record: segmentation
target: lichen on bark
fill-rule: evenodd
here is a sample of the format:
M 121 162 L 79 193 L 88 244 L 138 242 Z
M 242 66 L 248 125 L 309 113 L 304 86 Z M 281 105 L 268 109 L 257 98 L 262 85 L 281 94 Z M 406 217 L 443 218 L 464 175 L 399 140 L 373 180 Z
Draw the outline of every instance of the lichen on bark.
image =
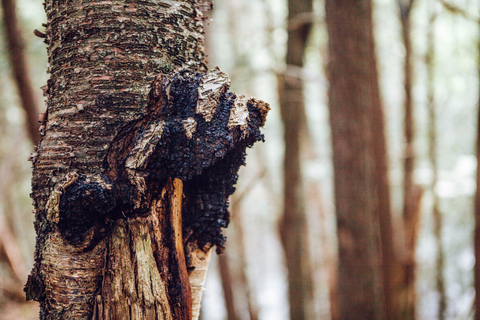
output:
M 46 36 L 51 76 L 46 87 L 47 111 L 41 133 L 42 139 L 32 158 L 33 167 L 32 196 L 35 206 L 37 241 L 34 267 L 26 286 L 27 298 L 41 302 L 40 319 L 188 319 L 198 311 L 192 311 L 192 299 L 189 274 L 196 278 L 194 293 L 199 293 L 197 265 L 203 267 L 210 248 L 216 245 L 221 252 L 225 241 L 220 230 L 228 225 L 228 196 L 233 192 L 239 166 L 244 164 L 245 149 L 263 138 L 259 130 L 270 107 L 263 102 L 227 92 L 230 82 L 226 74 L 216 69 L 207 72 L 204 61 L 202 19 L 198 1 L 86 1 L 46 0 L 45 7 L 48 18 Z

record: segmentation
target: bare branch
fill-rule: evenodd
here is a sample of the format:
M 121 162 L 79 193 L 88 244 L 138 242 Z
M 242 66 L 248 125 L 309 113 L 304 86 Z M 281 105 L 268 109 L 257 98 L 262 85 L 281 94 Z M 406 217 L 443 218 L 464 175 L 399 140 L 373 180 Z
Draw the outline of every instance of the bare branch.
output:
M 478 22 L 480 22 L 480 20 L 474 17 L 467 13 L 467 11 L 446 1 L 447 0 L 439 0 L 443 7 L 449 12 L 453 14 L 461 16 L 468 20 Z

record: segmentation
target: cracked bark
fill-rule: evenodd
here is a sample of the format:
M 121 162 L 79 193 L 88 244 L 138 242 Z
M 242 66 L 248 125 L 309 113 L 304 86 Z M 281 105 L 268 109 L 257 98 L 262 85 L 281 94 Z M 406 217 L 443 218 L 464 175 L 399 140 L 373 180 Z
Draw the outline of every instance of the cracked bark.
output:
M 211 247 L 216 246 L 221 253 L 225 240 L 220 230 L 228 225 L 228 196 L 234 192 L 238 167 L 244 164 L 245 149 L 263 138 L 259 130 L 270 107 L 263 102 L 228 92 L 230 82 L 226 74 L 217 69 L 208 72 L 204 64 L 202 18 L 199 1 L 81 1 L 75 2 L 46 0 L 45 5 L 47 16 L 46 38 L 51 76 L 47 84 L 47 113 L 41 129 L 42 138 L 37 150 L 31 157 L 33 164 L 32 195 L 35 208 L 37 240 L 34 266 L 26 286 L 27 298 L 40 301 L 40 319 L 197 319 L 201 294 Z

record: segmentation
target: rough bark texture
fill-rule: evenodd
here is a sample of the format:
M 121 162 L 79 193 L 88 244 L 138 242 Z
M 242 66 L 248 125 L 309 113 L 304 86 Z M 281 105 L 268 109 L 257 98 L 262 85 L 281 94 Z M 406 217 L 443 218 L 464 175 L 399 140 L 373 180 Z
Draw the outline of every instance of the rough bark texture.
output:
M 334 170 L 335 198 L 339 252 L 339 294 L 341 319 L 385 319 L 380 267 L 380 237 L 378 228 L 377 205 L 374 162 L 374 141 L 372 137 L 372 128 L 373 104 L 378 102 L 376 98 L 378 86 L 373 83 L 376 79 L 376 71 L 370 57 L 376 55 L 374 51 L 371 1 L 367 0 L 356 1 L 348 0 L 337 1 L 326 0 L 326 16 L 329 39 L 329 65 L 328 69 L 330 86 L 329 93 L 330 121 L 332 132 Z
M 19 26 L 15 8 L 15 0 L 1 0 L 4 25 L 8 46 L 8 53 L 11 62 L 15 80 L 22 106 L 26 114 L 26 123 L 27 131 L 33 143 L 37 145 L 40 139 L 38 119 L 38 109 L 30 79 L 30 75 L 25 52 L 25 46 L 22 34 Z
M 228 92 L 229 78 L 217 69 L 207 72 L 203 60 L 202 16 L 197 1 L 58 1 L 49 0 L 44 3 L 48 18 L 46 36 L 51 77 L 48 82 L 47 114 L 41 131 L 42 139 L 37 151 L 31 156 L 34 168 L 32 184 L 36 219 L 37 242 L 34 267 L 26 287 L 27 297 L 41 303 L 41 319 L 171 319 L 190 319 L 198 317 L 201 291 L 212 245 L 221 252 L 225 241 L 220 230 L 228 225 L 228 196 L 233 192 L 239 166 L 244 163 L 245 149 L 263 138 L 258 127 L 263 125 L 269 108 L 265 103 Z M 182 204 L 182 187 L 185 199 Z
M 288 292 L 290 308 L 290 318 L 295 319 L 315 319 L 313 300 L 313 285 L 311 261 L 308 242 L 306 214 L 303 181 L 301 171 L 300 149 L 301 125 L 301 116 L 304 112 L 303 84 L 301 79 L 293 77 L 288 72 L 278 76 L 278 85 L 279 99 L 284 130 L 285 151 L 284 160 L 284 212 L 280 222 L 280 233 L 285 253 L 288 272 Z M 311 28 L 311 19 L 302 19 L 307 15 L 312 15 L 312 0 L 288 0 L 288 33 L 286 63 L 287 68 L 302 68 L 307 39 Z

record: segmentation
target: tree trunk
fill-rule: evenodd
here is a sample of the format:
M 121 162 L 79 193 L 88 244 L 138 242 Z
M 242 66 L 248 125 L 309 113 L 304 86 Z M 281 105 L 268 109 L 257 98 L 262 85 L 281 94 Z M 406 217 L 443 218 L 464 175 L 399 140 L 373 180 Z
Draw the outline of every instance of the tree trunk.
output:
M 376 81 L 376 70 L 370 58 L 375 55 L 374 46 L 371 0 L 347 0 L 326 0 L 326 16 L 329 39 L 329 63 L 328 72 L 330 85 L 329 94 L 330 120 L 332 134 L 336 212 L 339 253 L 339 300 L 342 319 L 385 319 L 385 314 L 380 267 L 380 238 L 377 213 L 377 189 L 375 177 L 375 155 L 372 122 L 373 114 L 377 109 L 372 106 L 379 102 Z
M 368 55 L 373 72 L 371 76 L 372 94 L 372 134 L 375 177 L 377 204 L 377 216 L 379 220 L 381 247 L 381 267 L 383 282 L 383 294 L 385 302 L 386 319 L 392 319 L 403 320 L 398 315 L 398 310 L 396 304 L 396 285 L 398 282 L 398 277 L 399 269 L 395 246 L 395 239 L 396 235 L 392 223 L 392 215 L 390 199 L 390 186 L 388 170 L 388 161 L 387 144 L 385 134 L 385 123 L 383 106 L 381 102 L 376 59 L 375 54 Z M 369 42 L 371 52 L 375 52 L 374 43 Z
M 439 293 L 438 316 L 439 319 L 445 319 L 446 305 L 446 295 L 444 281 L 444 250 L 442 240 L 442 233 L 443 225 L 442 218 L 439 206 L 439 198 L 434 190 L 438 180 L 437 151 L 436 111 L 435 98 L 435 87 L 434 81 L 435 77 L 434 70 L 435 66 L 434 62 L 435 56 L 435 36 L 434 32 L 436 16 L 436 11 L 430 14 L 427 38 L 427 51 L 426 60 L 428 76 L 427 93 L 429 117 L 429 125 L 428 129 L 429 137 L 429 158 L 431 163 L 433 175 L 432 184 L 433 203 L 432 208 L 434 227 L 434 234 L 437 244 L 436 271 L 436 288 Z
M 300 148 L 301 122 L 301 116 L 304 112 L 303 85 L 302 80 L 291 75 L 288 71 L 297 68 L 302 68 L 307 39 L 311 28 L 312 0 L 288 0 L 288 7 L 289 11 L 288 18 L 288 33 L 286 63 L 287 73 L 278 76 L 278 85 L 279 99 L 284 130 L 285 151 L 284 160 L 284 212 L 280 222 L 280 232 L 286 258 L 288 273 L 288 292 L 290 308 L 290 318 L 299 320 L 308 319 L 315 319 L 313 300 L 313 283 L 307 231 L 307 225 L 303 181 L 301 173 Z
M 400 19 L 402 27 L 402 39 L 405 49 L 404 80 L 405 99 L 404 104 L 404 130 L 405 140 L 404 159 L 403 204 L 404 242 L 404 250 L 402 258 L 399 259 L 401 271 L 401 278 L 397 286 L 397 303 L 400 319 L 415 319 L 415 306 L 416 302 L 415 285 L 415 252 L 418 235 L 419 220 L 420 212 L 420 202 L 422 197 L 423 191 L 420 186 L 416 185 L 413 180 L 413 174 L 415 157 L 414 142 L 414 127 L 413 112 L 412 89 L 412 63 L 411 26 L 411 12 L 414 4 L 414 0 L 403 2 L 399 0 Z
M 42 138 L 37 151 L 32 157 L 34 169 L 32 183 L 36 220 L 37 242 L 34 267 L 26 286 L 27 298 L 40 301 L 40 319 L 194 319 L 198 317 L 201 292 L 212 245 L 221 253 L 225 240 L 220 230 L 228 224 L 228 196 L 233 193 L 239 166 L 244 163 L 245 149 L 263 138 L 259 130 L 270 107 L 263 102 L 227 92 L 230 83 L 227 75 L 216 69 L 207 72 L 203 59 L 202 15 L 195 0 L 124 2 L 74 2 L 46 0 L 45 7 L 48 18 L 46 36 L 51 77 L 48 82 L 47 114 L 41 133 Z
M 239 262 L 238 275 L 239 284 L 242 288 L 245 295 L 245 299 L 247 303 L 250 320 L 259 320 L 258 309 L 254 292 L 252 292 L 252 287 L 251 282 L 247 274 L 247 252 L 244 234 L 244 230 L 243 213 L 241 209 L 241 204 L 246 191 L 243 193 L 231 197 L 231 212 L 233 223 L 234 221 L 233 227 L 235 236 L 234 237 L 237 248 L 237 261 Z M 249 192 L 257 181 L 254 181 L 247 186 Z M 260 175 L 255 178 L 260 179 L 265 171 Z
M 17 88 L 19 93 L 19 97 L 23 108 L 26 114 L 26 125 L 28 134 L 34 145 L 37 145 L 40 139 L 38 119 L 39 116 L 37 104 L 35 100 L 35 95 L 30 80 L 30 76 L 25 51 L 25 47 L 22 34 L 19 26 L 15 8 L 15 0 L 1 0 L 4 24 L 8 46 L 8 52 L 12 67 Z
M 227 314 L 227 320 L 237 320 L 239 319 L 236 314 L 235 300 L 233 290 L 235 286 L 231 274 L 231 270 L 229 265 L 229 261 L 227 255 L 223 254 L 224 255 L 220 255 L 218 261 L 222 287 L 225 303 Z

